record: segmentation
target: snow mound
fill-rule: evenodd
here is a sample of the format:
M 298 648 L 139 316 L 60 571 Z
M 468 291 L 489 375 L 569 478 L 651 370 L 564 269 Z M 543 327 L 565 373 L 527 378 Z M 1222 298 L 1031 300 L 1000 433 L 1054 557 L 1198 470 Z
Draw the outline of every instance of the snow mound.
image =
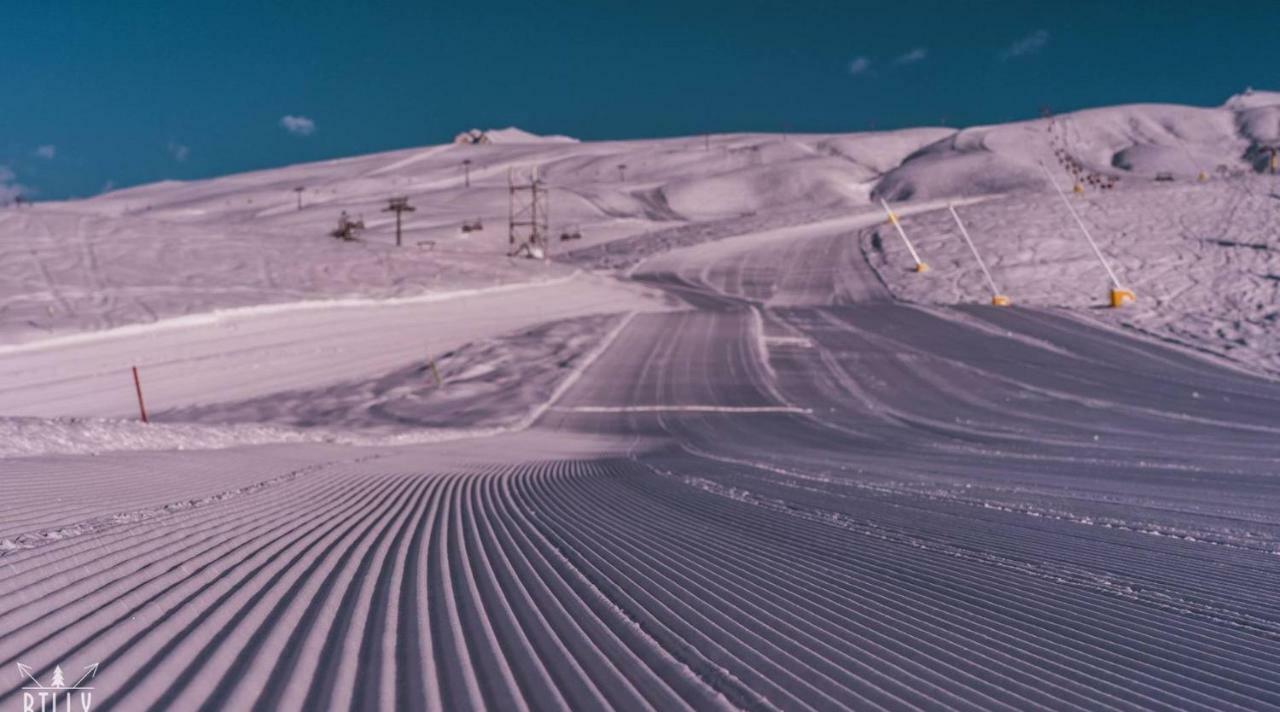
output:
M 1243 92 L 1233 96 L 1225 103 L 1225 107 L 1235 110 L 1240 110 L 1265 106 L 1280 105 L 1280 92 L 1266 91 L 1258 91 L 1248 88 Z
M 807 162 L 801 167 L 787 164 L 755 166 L 711 177 L 673 181 L 662 190 L 667 203 L 680 215 L 697 218 L 712 218 L 801 205 L 821 207 L 866 205 L 868 189 L 862 184 L 875 176 L 869 169 L 853 167 L 837 159 L 826 158 Z
M 821 140 L 815 145 L 818 151 L 864 167 L 875 175 L 885 173 L 897 167 L 908 157 L 921 149 L 956 133 L 954 129 L 944 128 L 917 128 L 885 132 L 878 132 L 837 136 Z
M 508 127 L 503 129 L 493 129 L 487 130 L 471 129 L 455 136 L 454 142 L 460 144 L 520 144 L 553 143 L 579 143 L 578 139 L 559 135 L 544 136 L 525 131 L 515 127 Z
M 1255 92 L 1234 97 L 1221 107 L 1203 108 L 1162 104 L 1136 104 L 1086 110 L 1036 120 L 966 129 L 942 138 L 908 156 L 879 181 L 871 195 L 896 200 L 937 198 L 1045 189 L 1045 178 L 1038 164 L 1043 163 L 1066 182 L 1080 178 L 1061 170 L 1064 160 L 1078 167 L 1080 175 L 1148 181 L 1158 176 L 1183 180 L 1246 169 L 1261 170 L 1267 165 L 1272 147 L 1280 146 L 1280 93 Z

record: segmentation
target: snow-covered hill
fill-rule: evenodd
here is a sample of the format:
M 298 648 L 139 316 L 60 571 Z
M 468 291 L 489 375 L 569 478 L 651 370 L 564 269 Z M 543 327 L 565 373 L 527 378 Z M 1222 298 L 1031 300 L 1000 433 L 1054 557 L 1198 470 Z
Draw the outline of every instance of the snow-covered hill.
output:
M 1042 187 L 1045 179 L 1037 164 L 1042 162 L 1061 172 L 1065 160 L 1076 166 L 1080 174 L 1148 181 L 1160 174 L 1186 179 L 1245 169 L 1268 169 L 1269 149 L 1280 146 L 1280 93 L 1251 91 L 1231 98 L 1220 108 L 1205 108 L 1157 104 L 1137 104 L 1086 110 L 1042 119 L 994 126 L 972 127 L 949 135 L 912 154 L 877 182 L 875 194 L 897 199 L 983 194 Z
M 551 233 L 578 233 L 582 239 L 553 245 L 553 254 L 653 232 L 735 222 L 747 228 L 754 217 L 772 226 L 864 208 L 877 196 L 895 201 L 1045 190 L 1044 161 L 1063 182 L 1119 179 L 1117 190 L 1148 184 L 1160 173 L 1177 180 L 1267 169 L 1272 146 L 1280 145 L 1280 94 L 1248 91 L 1215 108 L 1141 104 L 1095 109 L 1026 122 L 958 130 L 935 128 L 842 135 L 790 135 L 740 134 L 655 140 L 579 142 L 563 137 L 539 137 L 514 128 L 479 133 L 487 142 L 417 148 L 189 182 L 169 181 L 112 192 L 91 199 L 0 210 L 0 338 L 27 341 L 70 330 L 97 329 L 228 307 L 351 295 L 392 296 L 535 280 L 563 275 L 563 268 L 507 260 L 508 175 L 527 178 L 535 168 L 551 190 Z M 394 218 L 383 210 L 389 197 L 406 194 L 417 211 L 406 215 L 403 249 L 394 249 Z M 343 211 L 367 224 L 362 243 L 343 244 L 327 237 Z M 463 232 L 464 223 L 484 228 Z

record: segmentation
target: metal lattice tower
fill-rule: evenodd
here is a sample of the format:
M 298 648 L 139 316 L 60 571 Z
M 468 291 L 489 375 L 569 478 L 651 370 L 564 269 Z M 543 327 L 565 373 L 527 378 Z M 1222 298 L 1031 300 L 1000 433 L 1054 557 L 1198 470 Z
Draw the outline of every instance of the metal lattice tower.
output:
M 528 183 L 518 180 L 513 171 L 509 169 L 508 178 L 510 195 L 509 210 L 509 255 L 545 259 L 549 258 L 549 210 L 548 189 L 540 180 L 537 167 L 534 167 Z

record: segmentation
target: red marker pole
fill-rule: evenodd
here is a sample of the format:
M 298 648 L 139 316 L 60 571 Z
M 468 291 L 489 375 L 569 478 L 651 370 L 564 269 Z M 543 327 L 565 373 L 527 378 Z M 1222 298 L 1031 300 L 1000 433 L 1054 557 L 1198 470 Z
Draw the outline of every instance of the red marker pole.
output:
M 137 367 L 133 365 L 132 371 L 141 419 L 142 423 L 149 423 L 147 413 L 145 408 L 141 386 Z

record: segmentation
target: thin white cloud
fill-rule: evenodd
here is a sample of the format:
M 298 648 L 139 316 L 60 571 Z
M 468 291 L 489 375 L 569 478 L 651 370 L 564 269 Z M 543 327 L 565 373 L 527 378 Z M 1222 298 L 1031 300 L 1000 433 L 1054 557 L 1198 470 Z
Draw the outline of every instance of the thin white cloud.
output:
M 308 136 L 315 132 L 316 128 L 315 122 L 310 118 L 303 116 L 286 115 L 281 118 L 279 122 L 280 126 L 292 134 L 302 136 Z
M 855 76 L 867 73 L 871 67 L 871 60 L 864 56 L 859 56 L 851 61 L 848 68 L 850 74 Z
M 55 158 L 57 151 L 56 146 L 50 144 L 38 146 L 34 151 L 34 155 L 42 159 L 51 160 Z
M 1039 29 L 1015 41 L 1001 53 L 1001 59 L 1007 60 L 1036 53 L 1046 46 L 1050 37 L 1049 33 L 1043 29 Z
M 893 63 L 898 65 L 909 64 L 920 62 L 926 59 L 928 54 L 927 49 L 922 47 L 917 47 L 899 56 L 893 60 Z
M 189 156 L 190 150 L 188 146 L 172 141 L 170 141 L 167 147 L 167 151 L 173 159 L 178 162 L 185 162 Z
M 29 192 L 27 189 L 16 181 L 16 176 L 10 168 L 0 164 L 0 205 L 6 205 L 12 202 L 16 198 Z

